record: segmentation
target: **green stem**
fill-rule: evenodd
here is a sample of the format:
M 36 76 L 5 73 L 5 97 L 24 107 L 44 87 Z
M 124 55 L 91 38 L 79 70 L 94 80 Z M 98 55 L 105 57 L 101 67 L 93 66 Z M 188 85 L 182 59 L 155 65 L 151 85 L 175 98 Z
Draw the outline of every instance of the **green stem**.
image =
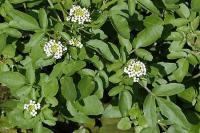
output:
M 192 79 L 196 79 L 196 78 L 200 77 L 200 73 L 197 74 L 192 77 Z
M 100 9 L 101 10 L 103 11 L 104 10 L 113 4 L 114 4 L 119 0 L 113 0 L 109 2 L 108 1 L 105 5 L 104 3 Z
M 154 96 L 156 95 L 147 87 L 144 87 L 144 88 L 146 91 Z
M 62 12 L 65 19 L 68 15 L 66 14 L 66 10 L 65 12 L 64 7 L 62 3 L 60 3 Z
M 60 17 L 56 11 L 54 9 L 53 11 L 57 17 L 60 22 L 62 22 L 61 18 Z M 51 8 L 54 8 L 54 6 L 51 0 L 47 0 Z
M 167 130 L 165 126 L 167 126 L 161 123 L 158 123 L 161 128 L 166 132 Z

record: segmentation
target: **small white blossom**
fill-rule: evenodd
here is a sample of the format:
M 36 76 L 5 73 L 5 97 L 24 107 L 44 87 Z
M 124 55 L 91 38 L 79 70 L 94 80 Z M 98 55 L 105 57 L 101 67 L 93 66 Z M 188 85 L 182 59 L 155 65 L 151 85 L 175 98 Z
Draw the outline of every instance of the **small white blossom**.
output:
M 146 68 L 144 64 L 144 63 L 141 62 L 134 59 L 131 59 L 130 61 L 124 69 L 124 71 L 127 75 L 128 73 L 129 78 L 133 78 L 133 82 L 138 82 L 141 77 L 145 75 L 146 75 Z
M 37 114 L 37 110 L 39 110 L 41 108 L 40 103 L 36 103 L 35 101 L 31 100 L 30 99 L 29 104 L 24 104 L 24 110 L 28 111 L 32 117 L 35 117 Z
M 79 24 L 84 24 L 86 22 L 91 22 L 90 13 L 88 10 L 89 9 L 83 8 L 79 7 L 81 6 L 73 5 L 71 9 L 70 10 L 69 15 L 66 19 L 67 21 L 76 22 Z
M 73 38 L 68 41 L 69 45 L 74 46 L 80 48 L 84 47 L 83 46 L 83 45 L 80 41 L 80 40 L 76 38 Z
M 55 40 L 51 40 L 45 44 L 44 49 L 45 52 L 47 56 L 48 57 L 52 56 L 56 59 L 60 59 L 62 56 L 64 51 L 68 50 L 66 49 L 68 48 L 64 47 L 60 41 L 56 42 Z
M 30 112 L 30 115 L 34 117 L 37 115 L 37 112 L 34 110 Z

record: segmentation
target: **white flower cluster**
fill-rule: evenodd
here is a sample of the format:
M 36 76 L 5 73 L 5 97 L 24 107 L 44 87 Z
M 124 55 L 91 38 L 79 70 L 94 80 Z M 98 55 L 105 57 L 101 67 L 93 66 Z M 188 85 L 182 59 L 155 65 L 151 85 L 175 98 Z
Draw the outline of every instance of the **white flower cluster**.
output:
M 76 38 L 73 38 L 68 41 L 69 45 L 74 46 L 80 48 L 84 47 L 83 46 L 83 45 L 80 41 L 80 40 Z
M 37 114 L 37 109 L 38 111 L 41 107 L 40 108 L 40 103 L 36 103 L 35 101 L 31 100 L 30 99 L 29 104 L 24 104 L 24 110 L 27 110 L 30 114 L 31 116 L 35 117 Z
M 146 75 L 146 68 L 144 64 L 144 63 L 141 62 L 134 59 L 131 59 L 130 61 L 124 69 L 124 72 L 128 74 L 129 78 L 133 78 L 134 83 L 135 82 L 138 82 L 140 78 L 141 77 L 145 75 Z
M 83 8 L 82 8 L 79 6 L 73 5 L 71 9 L 70 10 L 68 18 L 67 16 L 67 21 L 76 22 L 79 24 L 84 24 L 86 22 L 91 22 L 90 13 L 88 10 L 89 9 Z
M 52 56 L 56 59 L 60 59 L 62 56 L 64 51 L 68 50 L 66 49 L 68 48 L 64 47 L 60 41 L 56 42 L 55 40 L 51 40 L 45 44 L 44 49 L 45 52 L 47 56 L 48 57 Z

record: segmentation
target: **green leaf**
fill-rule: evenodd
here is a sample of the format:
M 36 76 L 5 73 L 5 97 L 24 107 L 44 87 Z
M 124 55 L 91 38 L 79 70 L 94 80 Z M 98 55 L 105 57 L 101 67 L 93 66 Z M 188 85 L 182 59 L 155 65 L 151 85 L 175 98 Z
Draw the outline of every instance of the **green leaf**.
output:
M 169 121 L 182 127 L 190 129 L 188 128 L 190 128 L 190 124 L 187 120 L 185 116 L 179 107 L 175 104 L 165 99 L 161 98 L 158 98 L 158 96 L 156 99 L 162 114 L 169 119 Z
M 146 17 L 144 21 L 142 22 L 144 22 L 144 26 L 146 27 L 150 27 L 154 25 L 163 25 L 164 23 L 161 17 L 157 16 L 159 15 L 152 14 L 152 15 Z
M 117 48 L 116 44 L 114 44 L 110 42 L 109 43 L 109 44 L 113 54 L 114 54 L 117 59 L 119 59 L 121 55 L 120 56 L 120 51 L 118 47 Z
M 30 40 L 29 41 L 25 46 L 25 50 L 23 51 L 28 52 L 35 46 L 38 45 L 40 45 L 40 43 L 44 36 L 45 35 L 44 32 L 36 32 L 36 33 L 32 35 Z
M 106 66 L 108 71 L 109 72 L 113 71 L 117 71 L 123 66 L 123 62 L 119 61 L 116 62 L 111 64 L 109 64 Z
M 137 49 L 138 48 L 142 47 L 146 47 L 152 44 L 158 40 L 161 36 L 163 30 L 163 26 L 159 25 L 153 25 L 155 26 L 148 27 L 146 28 L 142 31 L 138 33 L 136 38 L 133 41 L 133 47 Z
M 73 4 L 73 0 L 67 0 L 69 1 L 64 1 L 64 4 L 63 5 L 66 10 L 70 9 L 71 8 Z
M 17 4 L 29 1 L 30 0 L 9 0 L 10 3 Z
M 192 103 L 194 99 L 195 99 L 197 94 L 196 95 L 196 91 L 194 87 L 192 86 L 190 87 L 189 87 L 182 92 L 178 94 L 178 96 L 180 99 L 181 100 L 186 101 L 190 103 Z
M 103 82 L 105 87 L 106 89 L 109 85 L 109 81 L 107 73 L 103 70 L 99 71 L 99 76 L 101 77 L 102 81 L 105 81 Z
M 43 127 L 41 122 L 38 122 L 33 130 L 33 133 L 42 133 L 42 127 Z
M 74 102 L 72 102 L 68 100 L 67 102 L 66 100 L 66 105 L 69 112 L 72 116 L 74 116 L 78 114 L 77 109 L 75 109 L 74 104 Z
M 1 41 L 0 50 L 0 55 L 1 53 L 5 47 L 6 45 L 7 35 L 5 34 L 0 34 L 0 43 Z
M 171 32 L 170 35 L 165 39 L 169 40 L 178 41 L 182 41 L 183 39 L 183 35 L 179 32 Z M 172 48 L 172 50 L 173 50 L 173 49 Z
M 91 0 L 93 1 L 91 2 L 96 4 L 102 2 L 104 0 Z
M 146 127 L 148 128 L 144 128 L 139 132 L 142 133 L 160 133 L 159 128 L 157 127 Z
M 129 39 L 130 37 L 130 31 L 128 23 L 126 18 L 120 15 L 112 14 L 111 17 L 111 21 L 115 29 L 120 35 L 126 39 Z
M 58 105 L 58 99 L 57 101 L 56 97 L 46 97 L 45 101 L 46 101 L 47 104 L 51 104 L 51 107 L 54 107 Z
M 97 75 L 94 79 L 97 83 L 97 89 L 95 93 L 93 94 L 96 95 L 99 99 L 103 98 L 104 94 L 103 82 L 102 79 L 98 76 Z
M 132 45 L 128 39 L 126 39 L 120 35 L 118 34 L 119 43 L 126 48 L 127 52 L 130 53 L 132 49 Z
M 66 64 L 65 60 L 64 62 L 56 63 L 58 64 L 54 65 L 53 69 L 50 75 L 50 78 L 59 78 L 59 80 L 63 73 L 63 68 L 64 68 Z
M 189 65 L 188 61 L 184 58 L 180 59 L 177 61 L 178 65 L 178 69 L 172 73 L 172 74 L 169 78 L 172 80 L 176 80 L 178 82 L 182 82 L 184 78 L 187 74 L 188 73 Z
M 14 109 L 15 108 L 17 108 L 18 101 L 13 99 L 9 99 L 4 102 L 0 104 L 0 107 L 5 109 L 5 111 L 10 111 Z
M 91 40 L 87 42 L 86 41 L 87 46 L 88 46 L 97 51 L 98 52 L 108 60 L 112 62 L 116 60 L 115 59 L 108 46 L 109 45 L 100 40 L 94 39 L 96 40 Z
M 54 32 L 55 34 L 60 33 L 63 31 L 64 25 L 63 23 L 59 22 L 57 22 L 54 27 Z
M 109 77 L 109 81 L 113 83 L 118 83 L 122 81 L 123 79 L 123 74 L 124 74 L 123 70 L 119 69 L 120 70 L 116 71 L 117 72 Z
M 167 55 L 167 58 L 170 59 L 176 59 L 183 58 L 187 57 L 187 53 L 182 51 L 171 51 L 173 52 L 169 52 L 171 53 Z
M 118 122 L 117 127 L 118 129 L 123 130 L 127 130 L 131 128 L 131 122 L 129 118 L 127 117 L 123 118 L 120 118 L 122 119 Z
M 25 77 L 21 74 L 19 72 L 15 72 L 7 71 L 8 72 L 4 72 L 0 73 L 0 83 L 1 83 L 5 84 L 8 88 L 12 89 L 14 88 L 18 88 L 22 87 L 25 83 Z
M 19 128 L 25 128 L 29 129 L 30 128 L 34 128 L 34 127 L 38 121 L 38 120 L 37 116 L 35 119 L 25 118 L 24 117 L 23 110 L 16 107 L 16 108 L 8 113 L 7 114 L 8 117 L 7 118 L 8 120 L 13 122 L 14 124 L 15 122 L 15 126 L 17 126 Z
M 35 63 L 35 68 L 39 68 L 52 65 L 55 61 L 54 58 L 48 59 L 44 59 L 44 57 L 42 58 L 40 57 Z M 38 57 L 39 57 L 39 56 L 38 55 Z
M 108 105 L 105 109 L 103 115 L 104 118 L 121 118 L 121 114 L 119 110 L 119 107 L 117 106 Z
M 35 18 L 27 14 L 17 10 L 13 9 L 8 11 L 7 10 L 8 15 L 10 15 L 13 19 L 14 20 L 9 23 L 10 26 L 18 28 L 23 30 L 32 31 L 39 29 L 39 27 L 38 23 Z
M 13 44 L 9 44 L 5 46 L 4 50 L 2 51 L 2 55 L 6 58 L 14 58 L 16 53 L 16 46 L 15 41 Z
M 95 77 L 95 73 L 96 74 L 94 70 L 85 68 L 84 68 L 77 73 L 81 76 L 88 76 Z
M 45 59 L 46 57 L 44 50 L 43 52 L 43 47 L 41 46 L 42 42 L 40 43 L 39 41 L 38 45 L 35 45 L 31 48 L 30 46 L 31 52 L 29 53 L 32 61 L 32 64 L 34 68 L 38 68 L 42 66 L 44 66 L 45 63 L 46 65 L 46 61 L 51 60 L 53 59 Z M 28 52 L 30 51 L 25 51 Z
M 79 80 L 78 86 L 81 96 L 81 98 L 84 98 L 88 96 L 94 91 L 95 87 L 95 83 L 92 79 L 91 77 L 87 76 L 83 76 L 80 81 Z
M 108 11 L 105 11 L 102 13 L 101 14 L 96 20 L 92 22 L 92 27 L 95 27 L 93 28 L 98 29 L 104 25 L 108 17 Z
M 66 100 L 75 101 L 77 96 L 77 94 L 75 86 L 72 78 L 70 77 L 65 76 L 63 77 L 62 77 L 60 81 L 61 83 L 61 92 L 64 97 Z
M 82 113 L 80 113 L 76 114 L 73 118 L 68 118 L 69 120 L 80 123 L 84 123 L 90 125 L 94 125 L 95 123 L 94 119 L 92 119 L 88 117 Z
M 182 3 L 180 4 L 179 5 L 180 8 L 177 10 L 176 11 L 177 14 L 181 17 L 185 18 L 189 18 L 190 14 L 190 10 L 189 9 L 185 4 Z
M 6 33 L 10 36 L 16 38 L 21 38 L 22 36 L 21 32 L 20 32 L 17 30 L 13 28 L 6 28 L 5 30 L 5 34 Z
M 155 97 L 149 94 L 145 99 L 143 106 L 143 110 L 145 118 L 147 122 L 148 126 L 153 127 L 155 127 L 157 124 L 157 117 L 156 108 Z
M 198 60 L 195 55 L 191 54 L 188 54 L 187 59 L 189 63 L 193 65 L 197 65 L 199 63 Z
M 53 116 L 53 111 L 51 109 L 47 108 L 46 108 L 42 110 L 42 113 L 44 118 L 43 122 L 48 125 L 50 126 L 54 126 L 56 124 L 57 118 Z
M 77 109 L 80 109 L 78 110 L 82 112 L 86 115 L 98 115 L 102 114 L 104 110 L 103 106 L 101 102 L 97 97 L 96 95 L 93 95 L 89 96 L 83 99 L 83 106 L 79 103 L 77 101 L 75 105 Z
M 178 19 L 173 19 L 170 21 L 170 25 L 171 24 L 174 26 L 180 27 L 185 25 L 188 24 L 189 20 L 185 18 L 176 18 Z
M 200 94 L 197 98 L 197 101 L 195 105 L 195 110 L 199 112 L 200 112 Z
M 184 91 L 185 87 L 183 84 L 175 83 L 170 83 L 168 84 L 163 84 L 153 89 L 153 93 L 158 96 L 169 96 L 178 94 Z
M 167 4 L 175 4 L 179 2 L 181 0 L 162 0 Z
M 32 89 L 33 89 L 31 85 L 26 85 L 22 87 L 21 87 L 16 90 L 14 90 L 12 91 L 12 95 L 22 98 L 25 97 L 27 97 L 28 93 L 29 95 Z
M 177 69 L 177 67 L 175 63 L 163 62 L 159 62 L 158 64 L 162 66 L 164 70 L 163 70 L 167 75 L 171 73 Z
M 53 133 L 53 131 L 48 128 L 44 127 L 42 129 L 42 133 Z
M 124 90 L 124 85 L 118 85 L 120 86 L 113 87 L 108 93 L 109 96 L 114 96 L 118 94 L 122 91 Z
M 81 0 L 81 5 L 85 7 L 89 7 L 91 3 L 90 0 Z
M 27 65 L 26 68 L 26 78 L 28 82 L 28 83 L 33 84 L 35 81 L 35 70 L 32 65 L 31 63 Z
M 200 6 L 200 1 L 198 0 L 191 0 L 191 7 L 193 11 L 199 12 L 200 11 L 200 7 L 199 4 Z
M 188 133 L 188 131 L 186 130 L 183 129 L 185 128 L 180 128 L 182 127 L 175 125 L 173 125 L 169 127 L 167 131 L 167 133 Z
M 82 127 L 84 128 L 80 127 L 79 129 L 73 131 L 73 133 L 84 133 L 82 132 L 86 133 L 90 133 L 89 129 Z
M 60 32 L 60 34 L 62 37 L 62 38 L 66 40 L 70 40 L 71 39 L 70 35 L 65 32 Z
M 45 8 L 41 8 L 38 13 L 40 26 L 44 29 L 46 29 L 48 26 L 48 20 L 46 12 L 44 9 Z
M 144 49 L 136 49 L 135 52 L 136 55 L 141 58 L 148 61 L 152 61 L 153 59 L 153 57 L 151 53 Z
M 4 22 L 5 23 L 0 23 L 0 30 L 5 30 L 3 29 L 9 28 L 9 27 L 8 23 Z
M 52 79 L 47 82 L 44 82 L 42 85 L 42 92 L 45 97 L 53 97 L 57 94 L 59 86 L 58 87 L 58 83 L 57 79 Z
M 198 26 L 199 26 L 200 18 L 198 15 L 191 23 L 191 27 L 193 31 L 197 30 Z
M 151 12 L 156 14 L 160 15 L 160 13 L 156 6 L 154 4 L 151 0 L 137 0 L 137 2 L 143 6 L 145 8 Z
M 99 56 L 95 55 L 93 57 L 88 59 L 90 61 L 94 64 L 94 66 L 98 68 L 100 70 L 102 70 L 104 68 L 104 64 L 103 63 L 99 58 Z
M 128 5 L 129 13 L 132 17 L 135 12 L 136 1 L 134 0 L 128 0 Z
M 86 66 L 86 63 L 83 61 L 77 60 L 79 61 L 71 61 L 67 62 L 63 70 L 63 73 L 67 76 L 71 76 L 72 75 Z
M 126 90 L 120 93 L 119 104 L 119 108 L 122 115 L 124 117 L 128 115 L 128 111 L 131 109 L 132 103 L 132 96 L 130 92 Z

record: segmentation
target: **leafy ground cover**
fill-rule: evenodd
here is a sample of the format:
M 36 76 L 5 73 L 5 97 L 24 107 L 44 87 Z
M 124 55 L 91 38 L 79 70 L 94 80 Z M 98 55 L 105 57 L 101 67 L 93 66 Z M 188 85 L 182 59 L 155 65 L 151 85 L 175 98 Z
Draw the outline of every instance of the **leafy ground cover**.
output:
M 0 132 L 5 133 L 9 132 L 36 133 L 58 133 L 62 132 L 77 133 L 171 133 L 199 133 L 200 131 L 200 57 L 200 0 L 145 0 L 0 0 L 0 103 Z

